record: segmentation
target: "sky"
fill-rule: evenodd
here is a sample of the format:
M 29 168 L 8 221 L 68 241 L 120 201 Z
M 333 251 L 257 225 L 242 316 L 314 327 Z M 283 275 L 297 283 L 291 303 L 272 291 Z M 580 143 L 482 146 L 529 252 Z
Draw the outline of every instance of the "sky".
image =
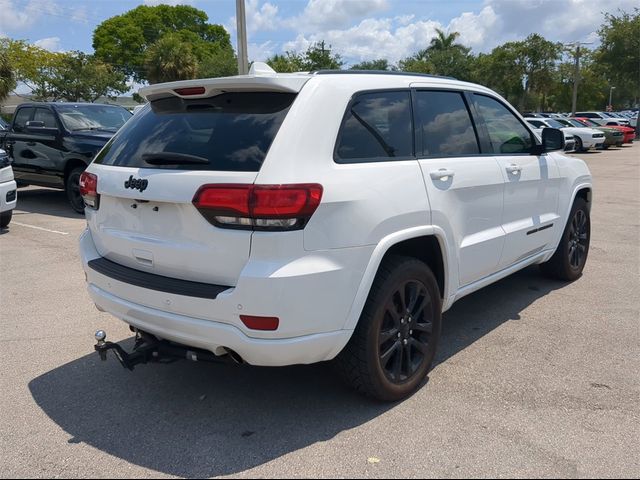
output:
M 437 28 L 461 33 L 459 42 L 470 47 L 475 53 L 486 52 L 506 41 L 524 39 L 529 33 L 539 33 L 550 40 L 568 43 L 577 41 L 597 43 L 597 30 L 604 20 L 604 12 L 632 11 L 639 3 L 635 0 L 245 0 L 250 61 L 263 61 L 275 53 L 304 50 L 312 43 L 323 39 L 349 64 L 385 57 L 393 63 L 427 47 Z M 211 23 L 223 24 L 236 44 L 235 0 L 0 0 L 0 36 L 27 40 L 51 51 L 79 50 L 92 53 L 92 32 L 102 21 L 143 4 L 189 4 L 206 12 Z

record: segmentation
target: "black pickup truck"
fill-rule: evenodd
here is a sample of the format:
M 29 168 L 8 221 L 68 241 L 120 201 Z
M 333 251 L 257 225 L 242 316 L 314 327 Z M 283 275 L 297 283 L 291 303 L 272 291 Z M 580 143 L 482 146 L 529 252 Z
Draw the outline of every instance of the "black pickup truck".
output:
M 120 106 L 83 103 L 26 103 L 17 107 L 11 124 L 7 130 L 0 130 L 0 149 L 5 149 L 12 159 L 15 178 L 19 186 L 32 185 L 64 189 L 73 209 L 81 214 L 84 210 L 84 204 L 80 194 L 78 182 L 81 174 L 97 153 L 116 132 L 132 116 L 129 111 Z

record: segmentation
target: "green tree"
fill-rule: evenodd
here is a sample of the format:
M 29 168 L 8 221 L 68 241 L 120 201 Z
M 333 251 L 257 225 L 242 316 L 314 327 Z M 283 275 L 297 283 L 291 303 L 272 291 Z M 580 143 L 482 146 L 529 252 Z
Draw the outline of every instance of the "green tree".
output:
M 598 66 L 609 81 L 609 86 L 616 87 L 615 96 L 623 106 L 636 106 L 640 104 L 640 8 L 635 8 L 633 13 L 606 14 L 604 23 L 599 31 L 601 45 L 595 54 Z
M 229 70 L 230 58 L 234 57 L 229 35 L 222 25 L 208 24 L 208 17 L 206 13 L 190 6 L 180 5 L 176 6 L 160 5 L 151 7 L 142 5 L 119 16 L 113 17 L 101 23 L 94 32 L 93 43 L 96 57 L 118 69 L 128 77 L 138 81 L 147 81 L 148 50 L 165 36 L 171 35 L 173 39 L 170 43 L 175 47 L 175 35 L 190 45 L 191 53 L 199 63 L 207 64 L 207 75 L 212 76 L 225 75 Z M 221 72 L 215 69 L 221 66 Z
M 3 101 L 16 86 L 14 72 L 7 53 L 0 47 L 0 102 Z
M 334 70 L 340 69 L 344 64 L 344 62 L 339 54 L 332 53 L 331 46 L 327 46 L 324 40 L 310 45 L 304 53 L 292 52 L 287 52 L 282 55 L 275 55 L 269 58 L 266 62 L 277 72 L 284 73 L 288 73 L 300 71 L 311 71 L 327 69 Z
M 50 82 L 53 97 L 62 98 L 68 101 L 83 101 L 94 102 L 101 97 L 113 97 L 126 92 L 130 88 L 126 85 L 124 74 L 115 71 L 112 67 L 93 57 L 82 52 L 76 51 L 63 54 L 51 72 Z
M 183 41 L 178 35 L 172 34 L 168 34 L 161 38 L 148 49 L 145 56 L 145 67 L 147 80 L 152 84 L 157 83 L 181 80 L 192 79 L 196 78 L 198 71 L 198 61 L 190 44 Z
M 425 49 L 421 50 L 414 55 L 404 59 L 399 62 L 399 69 L 403 71 L 454 77 L 460 80 L 470 80 L 473 68 L 474 58 L 469 48 L 455 42 L 459 35 L 457 32 L 446 34 L 437 28 L 437 36 L 431 40 L 430 46 Z
M 445 51 L 455 49 L 468 53 L 469 49 L 463 45 L 455 43 L 455 42 L 460 36 L 459 32 L 455 32 L 447 33 L 440 29 L 436 29 L 436 36 L 431 40 L 430 45 L 427 50 L 434 51 Z
M 377 60 L 367 61 L 352 65 L 350 68 L 352 70 L 365 70 L 386 71 L 393 70 L 393 67 L 389 63 L 387 59 L 375 59 Z

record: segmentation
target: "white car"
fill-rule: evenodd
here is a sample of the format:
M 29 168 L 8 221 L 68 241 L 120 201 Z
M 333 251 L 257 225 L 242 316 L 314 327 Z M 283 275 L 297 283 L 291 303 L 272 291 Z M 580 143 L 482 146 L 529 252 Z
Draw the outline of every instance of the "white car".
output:
M 17 186 L 15 181 L 10 159 L 10 158 L 5 151 L 0 149 L 0 228 L 6 228 L 9 224 L 12 218 L 12 212 L 16 205 L 17 201 Z
M 563 132 L 564 134 L 565 145 L 564 152 L 571 152 L 575 150 L 575 146 L 576 142 L 575 140 L 575 136 L 567 132 Z M 549 127 L 537 127 L 527 120 L 528 124 L 530 125 L 533 131 L 538 137 L 540 140 L 542 137 L 542 133 L 543 129 Z
M 580 112 L 575 114 L 575 117 L 588 118 L 592 120 L 602 126 L 629 126 L 630 124 L 629 119 L 607 113 L 608 112 Z
M 420 386 L 432 364 L 441 330 L 441 314 L 462 297 L 530 265 L 539 263 L 550 276 L 570 281 L 580 277 L 587 258 L 590 237 L 591 175 L 584 161 L 561 154 L 564 136 L 557 129 L 544 129 L 541 143 L 514 108 L 489 88 L 450 79 L 417 74 L 328 72 L 277 74 L 264 65 L 254 66 L 250 75 L 152 85 L 141 90 L 151 105 L 130 119 L 97 156 L 80 179 L 88 226 L 80 239 L 80 253 L 90 296 L 98 308 L 123 320 L 138 334 L 137 348 L 129 354 L 98 331 L 96 349 L 102 357 L 114 349 L 124 366 L 176 356 L 193 360 L 232 360 L 260 366 L 281 366 L 334 360 L 345 378 L 361 392 L 386 401 L 404 398 Z
M 575 144 L 574 151 L 581 152 L 596 148 L 602 148 L 605 142 L 605 135 L 602 131 L 590 128 L 567 127 L 562 123 L 554 119 L 526 118 L 524 119 L 534 128 L 555 128 L 560 129 L 567 134 L 572 135 L 575 139 Z

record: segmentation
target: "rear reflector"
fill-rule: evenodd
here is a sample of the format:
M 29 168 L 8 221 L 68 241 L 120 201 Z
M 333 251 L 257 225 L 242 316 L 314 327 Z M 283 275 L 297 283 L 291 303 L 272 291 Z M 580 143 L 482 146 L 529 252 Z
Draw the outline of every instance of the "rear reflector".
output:
M 302 229 L 308 222 L 320 203 L 322 197 L 323 189 L 321 185 L 317 184 L 267 185 L 242 184 L 209 184 L 201 187 L 194 197 L 193 204 L 207 220 L 220 227 L 278 231 Z
M 240 315 L 240 319 L 246 327 L 252 330 L 273 331 L 277 330 L 279 326 L 279 317 L 264 317 L 256 316 Z
M 91 208 L 95 209 L 99 209 L 99 196 L 97 192 L 97 187 L 98 177 L 94 174 L 86 172 L 83 172 L 80 177 L 79 183 L 80 193 L 83 198 L 85 205 Z
M 199 95 L 203 95 L 205 92 L 205 87 L 186 87 L 188 88 L 184 88 L 174 89 L 174 91 L 179 95 L 184 96 Z

